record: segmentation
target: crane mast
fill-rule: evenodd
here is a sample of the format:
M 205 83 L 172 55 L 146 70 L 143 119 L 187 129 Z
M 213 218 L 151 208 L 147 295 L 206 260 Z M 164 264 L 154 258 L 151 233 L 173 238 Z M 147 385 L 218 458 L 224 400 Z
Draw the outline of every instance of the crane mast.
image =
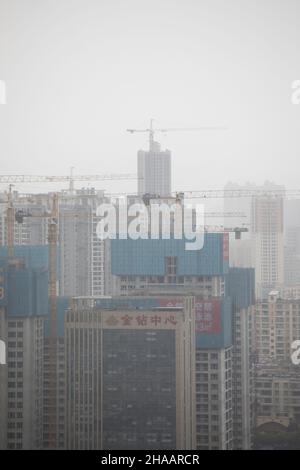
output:
M 9 259 L 10 259 L 14 257 L 14 230 L 15 212 L 14 208 L 13 203 L 12 184 L 9 187 L 8 197 L 7 212 L 7 235 L 8 255 Z
M 52 203 L 52 208 L 49 220 L 48 238 L 49 256 L 49 283 L 48 287 L 49 291 L 49 312 L 50 328 L 48 342 L 49 350 L 49 407 L 50 411 L 49 418 L 49 440 L 50 448 L 56 448 L 57 428 L 57 359 L 58 349 L 57 326 L 57 316 L 56 312 L 57 304 L 57 254 L 58 232 L 58 195 L 54 193 Z
M 48 275 L 49 320 L 48 352 L 49 376 L 49 425 L 49 445 L 51 449 L 56 447 L 58 419 L 57 421 L 57 365 L 58 343 L 57 328 L 57 316 L 56 312 L 57 302 L 57 255 L 58 233 L 58 218 L 59 214 L 58 199 L 58 193 L 52 195 L 52 205 L 50 213 L 44 214 L 41 217 L 48 217 L 48 255 L 49 260 Z M 13 202 L 12 186 L 11 184 L 8 193 L 7 216 L 7 226 L 8 256 L 10 260 L 14 257 L 14 234 L 15 218 L 22 223 L 23 217 L 40 217 L 30 214 L 22 214 L 18 219 L 18 211 L 16 214 Z
M 226 128 L 225 127 L 215 126 L 198 127 L 176 128 L 154 128 L 153 125 L 153 119 L 151 119 L 149 128 L 145 129 L 127 129 L 127 132 L 132 133 L 130 134 L 137 133 L 148 133 L 149 135 L 149 150 L 151 153 L 154 149 L 154 137 L 155 133 L 159 132 L 160 133 L 190 131 L 215 131 L 226 130 Z

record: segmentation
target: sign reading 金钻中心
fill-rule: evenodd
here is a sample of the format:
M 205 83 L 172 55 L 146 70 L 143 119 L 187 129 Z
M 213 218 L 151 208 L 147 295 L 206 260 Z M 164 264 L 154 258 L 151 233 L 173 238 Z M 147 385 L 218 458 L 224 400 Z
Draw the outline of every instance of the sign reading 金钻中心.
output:
M 210 300 L 202 300 L 196 299 L 195 310 L 195 319 L 196 333 L 215 333 L 217 334 L 221 332 L 221 304 L 220 300 L 216 299 Z
M 175 314 L 167 312 L 162 313 L 153 311 L 154 312 L 140 312 L 138 313 L 130 311 L 119 314 L 104 313 L 104 324 L 106 328 L 127 327 L 132 328 L 175 328 L 180 322 L 180 318 Z

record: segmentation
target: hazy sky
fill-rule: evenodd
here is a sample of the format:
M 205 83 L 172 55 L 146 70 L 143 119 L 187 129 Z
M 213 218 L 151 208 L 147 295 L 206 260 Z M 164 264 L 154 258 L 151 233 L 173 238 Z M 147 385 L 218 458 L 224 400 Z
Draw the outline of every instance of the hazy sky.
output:
M 157 127 L 188 127 L 222 125 L 229 127 L 227 132 L 170 133 L 159 137 L 162 145 L 173 151 L 173 189 L 221 188 L 229 179 L 241 183 L 250 180 L 260 183 L 267 179 L 286 184 L 290 188 L 300 188 L 299 176 L 300 170 L 300 106 L 291 105 L 291 83 L 300 77 L 300 0 L 27 0 L 0 0 L 0 79 L 6 80 L 8 104 L 0 107 L 0 141 L 1 173 L 25 173 L 66 174 L 73 165 L 78 173 L 136 172 L 136 151 L 147 146 L 147 135 L 130 135 L 124 131 L 129 127 L 146 128 L 151 117 L 155 118 Z M 135 189 L 133 182 L 101 186 L 117 190 Z

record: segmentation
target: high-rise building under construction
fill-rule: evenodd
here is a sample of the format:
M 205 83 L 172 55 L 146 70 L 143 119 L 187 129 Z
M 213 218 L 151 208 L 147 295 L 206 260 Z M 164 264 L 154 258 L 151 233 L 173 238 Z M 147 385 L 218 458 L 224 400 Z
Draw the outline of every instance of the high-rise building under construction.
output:
M 162 151 L 159 143 L 151 140 L 149 151 L 138 150 L 138 193 L 140 196 L 147 194 L 158 195 L 162 197 L 169 196 L 171 193 L 171 154 L 170 150 Z

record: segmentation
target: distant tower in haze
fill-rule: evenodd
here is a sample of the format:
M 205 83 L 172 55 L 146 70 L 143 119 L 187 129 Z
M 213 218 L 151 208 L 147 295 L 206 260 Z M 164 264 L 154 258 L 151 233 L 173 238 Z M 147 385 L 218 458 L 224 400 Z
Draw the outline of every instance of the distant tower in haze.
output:
M 273 197 L 270 195 L 253 197 L 252 206 L 252 235 L 254 246 L 255 265 L 256 271 L 257 297 L 262 298 L 266 298 L 270 290 L 282 286 L 284 282 L 284 242 L 283 219 L 283 197 Z
M 154 194 L 162 197 L 171 195 L 171 152 L 168 150 L 162 151 L 159 143 L 151 139 L 150 140 L 149 151 L 139 150 L 137 159 L 138 167 L 138 194 L 141 196 L 145 194 Z

